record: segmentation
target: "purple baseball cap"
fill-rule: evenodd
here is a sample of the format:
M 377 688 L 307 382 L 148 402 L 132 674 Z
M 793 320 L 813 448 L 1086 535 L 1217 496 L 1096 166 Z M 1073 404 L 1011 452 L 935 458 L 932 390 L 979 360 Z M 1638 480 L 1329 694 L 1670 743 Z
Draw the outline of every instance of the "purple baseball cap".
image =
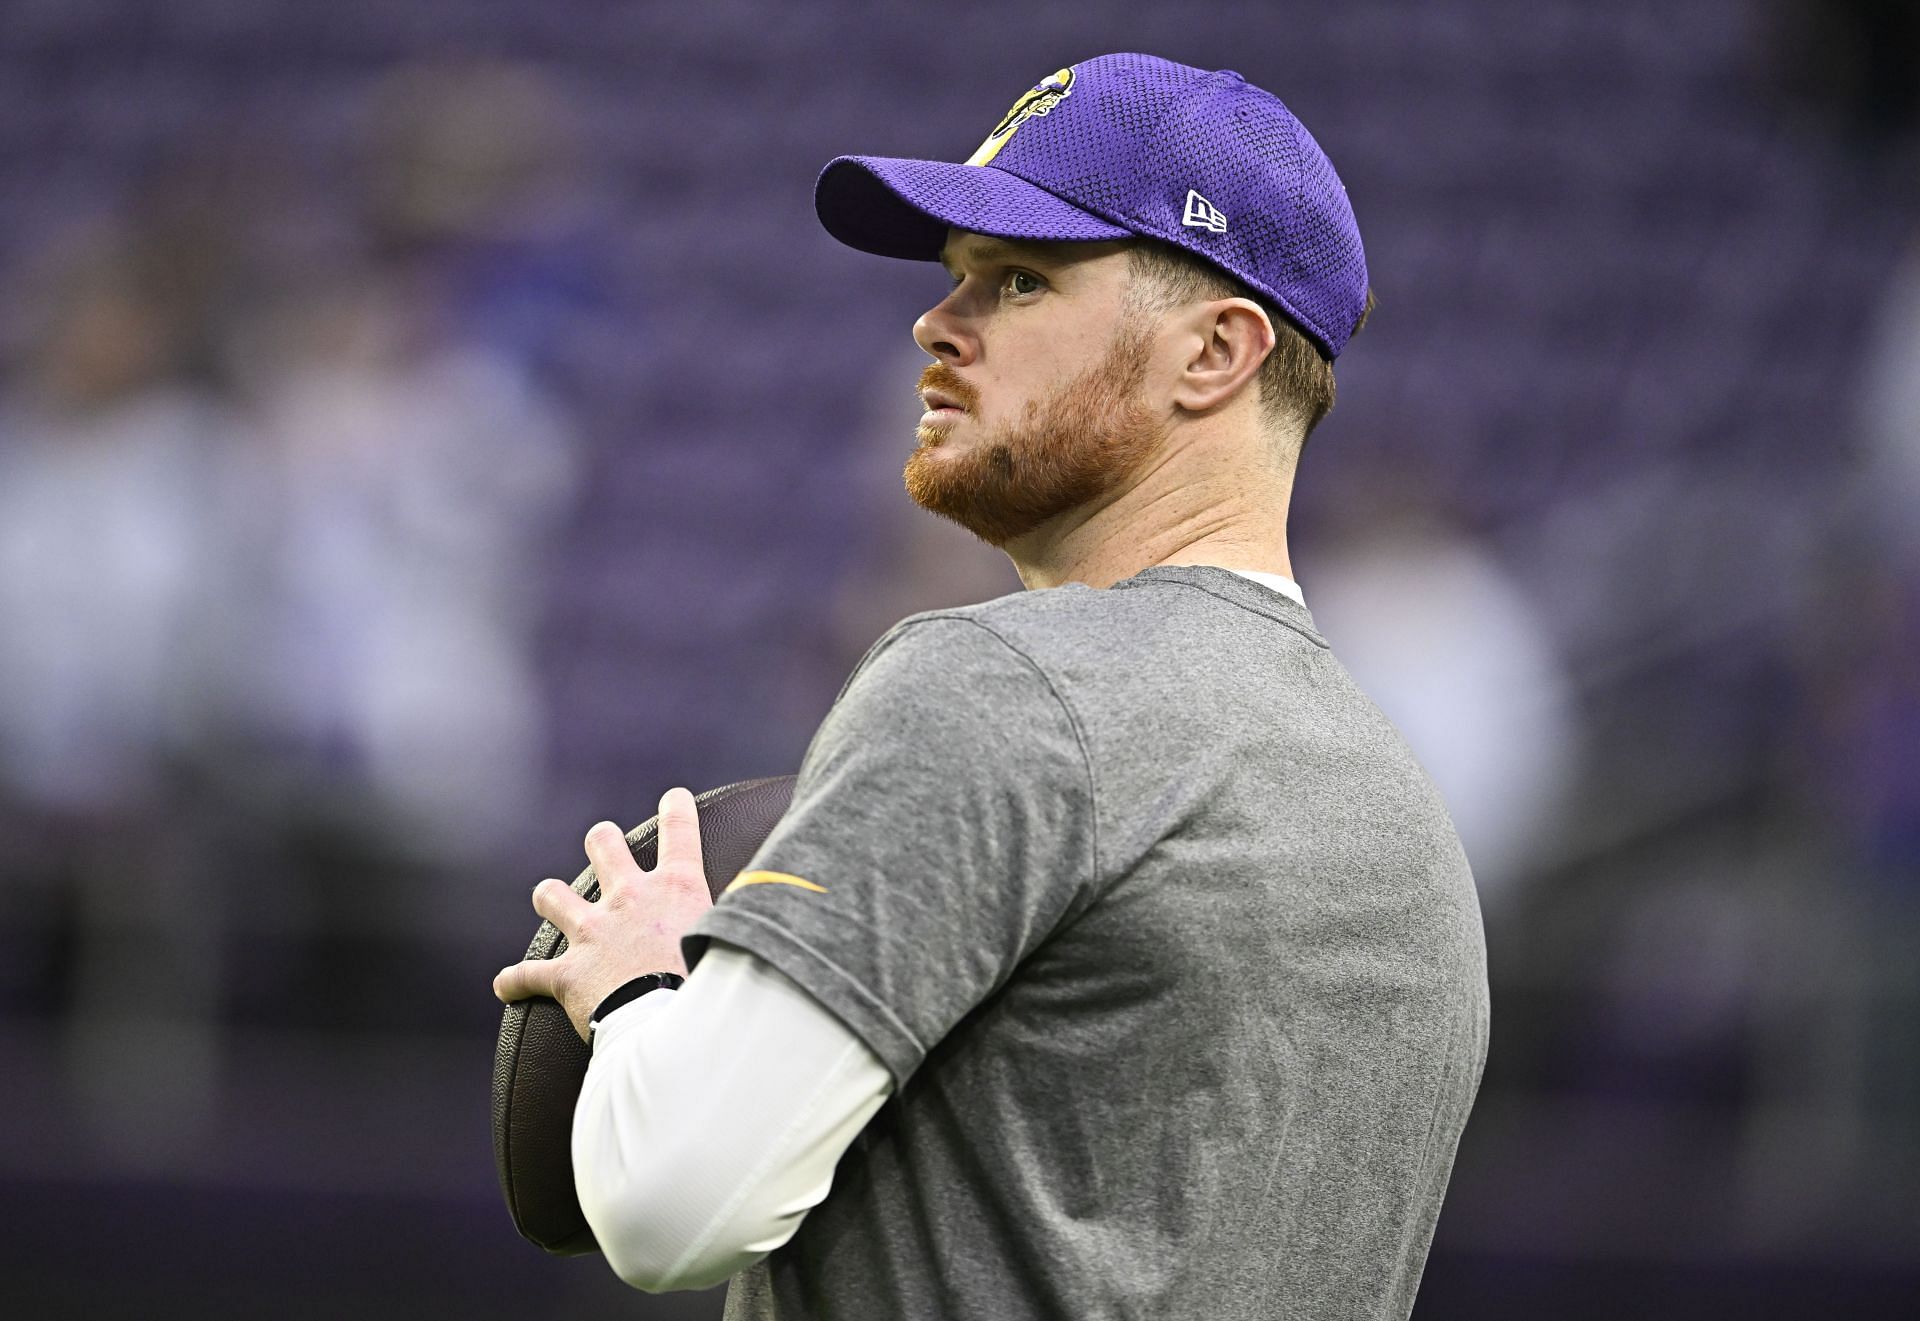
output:
M 1149 236 L 1194 253 L 1272 300 L 1332 359 L 1345 347 L 1363 313 L 1368 287 L 1363 246 L 1345 189 L 1314 139 L 1279 99 L 1230 71 L 1207 71 L 1142 54 L 1119 52 L 1062 68 L 1021 96 L 966 163 L 852 156 L 830 161 L 816 182 L 816 211 L 829 233 L 849 246 L 883 256 L 937 260 L 949 227 L 1010 239 L 1088 241 Z

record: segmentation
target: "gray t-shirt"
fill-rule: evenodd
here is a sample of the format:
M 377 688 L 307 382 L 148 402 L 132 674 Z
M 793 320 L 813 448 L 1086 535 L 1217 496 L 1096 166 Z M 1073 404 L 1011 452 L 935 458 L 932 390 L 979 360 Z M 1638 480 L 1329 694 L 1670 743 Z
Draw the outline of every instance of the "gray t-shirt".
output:
M 1488 1008 L 1482 926 L 1469 869 L 1441 800 L 1395 730 L 1337 663 L 1303 605 L 1224 569 L 1158 566 L 1103 591 L 1076 584 L 913 617 L 880 640 L 855 671 L 807 751 L 791 808 L 751 865 L 809 883 L 747 885 L 728 893 L 687 939 L 690 960 L 716 938 L 760 955 L 806 989 L 877 1052 L 899 1087 L 838 1164 L 833 1189 L 787 1244 L 731 1283 L 728 1318 L 1302 1318 L 1406 1318 L 1487 1050 Z

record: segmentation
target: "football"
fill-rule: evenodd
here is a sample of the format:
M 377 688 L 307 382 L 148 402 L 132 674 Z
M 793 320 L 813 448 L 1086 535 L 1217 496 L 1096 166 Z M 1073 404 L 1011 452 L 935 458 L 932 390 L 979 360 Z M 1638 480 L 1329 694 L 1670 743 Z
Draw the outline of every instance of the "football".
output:
M 492 1088 L 492 1124 L 497 1173 L 514 1226 L 521 1235 L 551 1253 L 573 1255 L 597 1251 L 597 1245 L 576 1197 L 570 1151 L 573 1111 L 587 1071 L 589 1052 L 557 1000 L 535 997 L 507 1005 L 499 1031 Z M 789 806 L 795 777 L 784 776 L 734 783 L 697 796 L 704 872 L 714 898 L 744 868 Z M 656 865 L 658 818 L 654 817 L 627 833 L 629 849 L 643 868 Z M 540 923 L 525 958 L 553 959 L 567 947 L 565 937 L 549 922 Z M 591 867 L 575 878 L 572 888 L 590 901 L 599 900 L 599 885 Z

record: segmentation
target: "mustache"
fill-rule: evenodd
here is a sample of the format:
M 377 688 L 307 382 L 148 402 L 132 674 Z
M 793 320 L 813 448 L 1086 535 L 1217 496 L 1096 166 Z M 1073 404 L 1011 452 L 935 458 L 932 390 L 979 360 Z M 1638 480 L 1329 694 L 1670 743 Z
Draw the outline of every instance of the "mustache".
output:
M 975 411 L 978 401 L 978 391 L 953 368 L 944 362 L 935 362 L 926 367 L 921 374 L 917 389 L 921 392 L 936 390 L 959 401 L 962 407 L 970 412 Z

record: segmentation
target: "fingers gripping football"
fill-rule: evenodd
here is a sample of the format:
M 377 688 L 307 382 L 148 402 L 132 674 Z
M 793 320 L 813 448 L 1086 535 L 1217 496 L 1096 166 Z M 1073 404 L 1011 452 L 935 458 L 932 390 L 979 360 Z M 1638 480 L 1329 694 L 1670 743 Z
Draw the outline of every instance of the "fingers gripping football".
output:
M 590 1015 L 605 996 L 632 978 L 651 972 L 686 973 L 679 940 L 711 902 L 702 864 L 697 808 L 690 791 L 674 788 L 661 800 L 656 868 L 646 872 L 634 860 L 621 830 L 610 822 L 601 822 L 586 834 L 585 849 L 600 887 L 600 901 L 591 903 L 562 881 L 548 878 L 533 890 L 533 908 L 567 937 L 567 949 L 553 960 L 531 959 L 504 969 L 494 980 L 495 995 L 505 1002 L 543 994 L 560 1001 L 577 1031 L 585 1038 Z
M 661 885 L 707 894 L 697 808 L 694 795 L 686 788 L 676 788 L 665 794 L 660 802 L 658 864 L 651 876 Z M 617 850 L 628 873 L 635 878 L 643 874 L 622 847 Z

